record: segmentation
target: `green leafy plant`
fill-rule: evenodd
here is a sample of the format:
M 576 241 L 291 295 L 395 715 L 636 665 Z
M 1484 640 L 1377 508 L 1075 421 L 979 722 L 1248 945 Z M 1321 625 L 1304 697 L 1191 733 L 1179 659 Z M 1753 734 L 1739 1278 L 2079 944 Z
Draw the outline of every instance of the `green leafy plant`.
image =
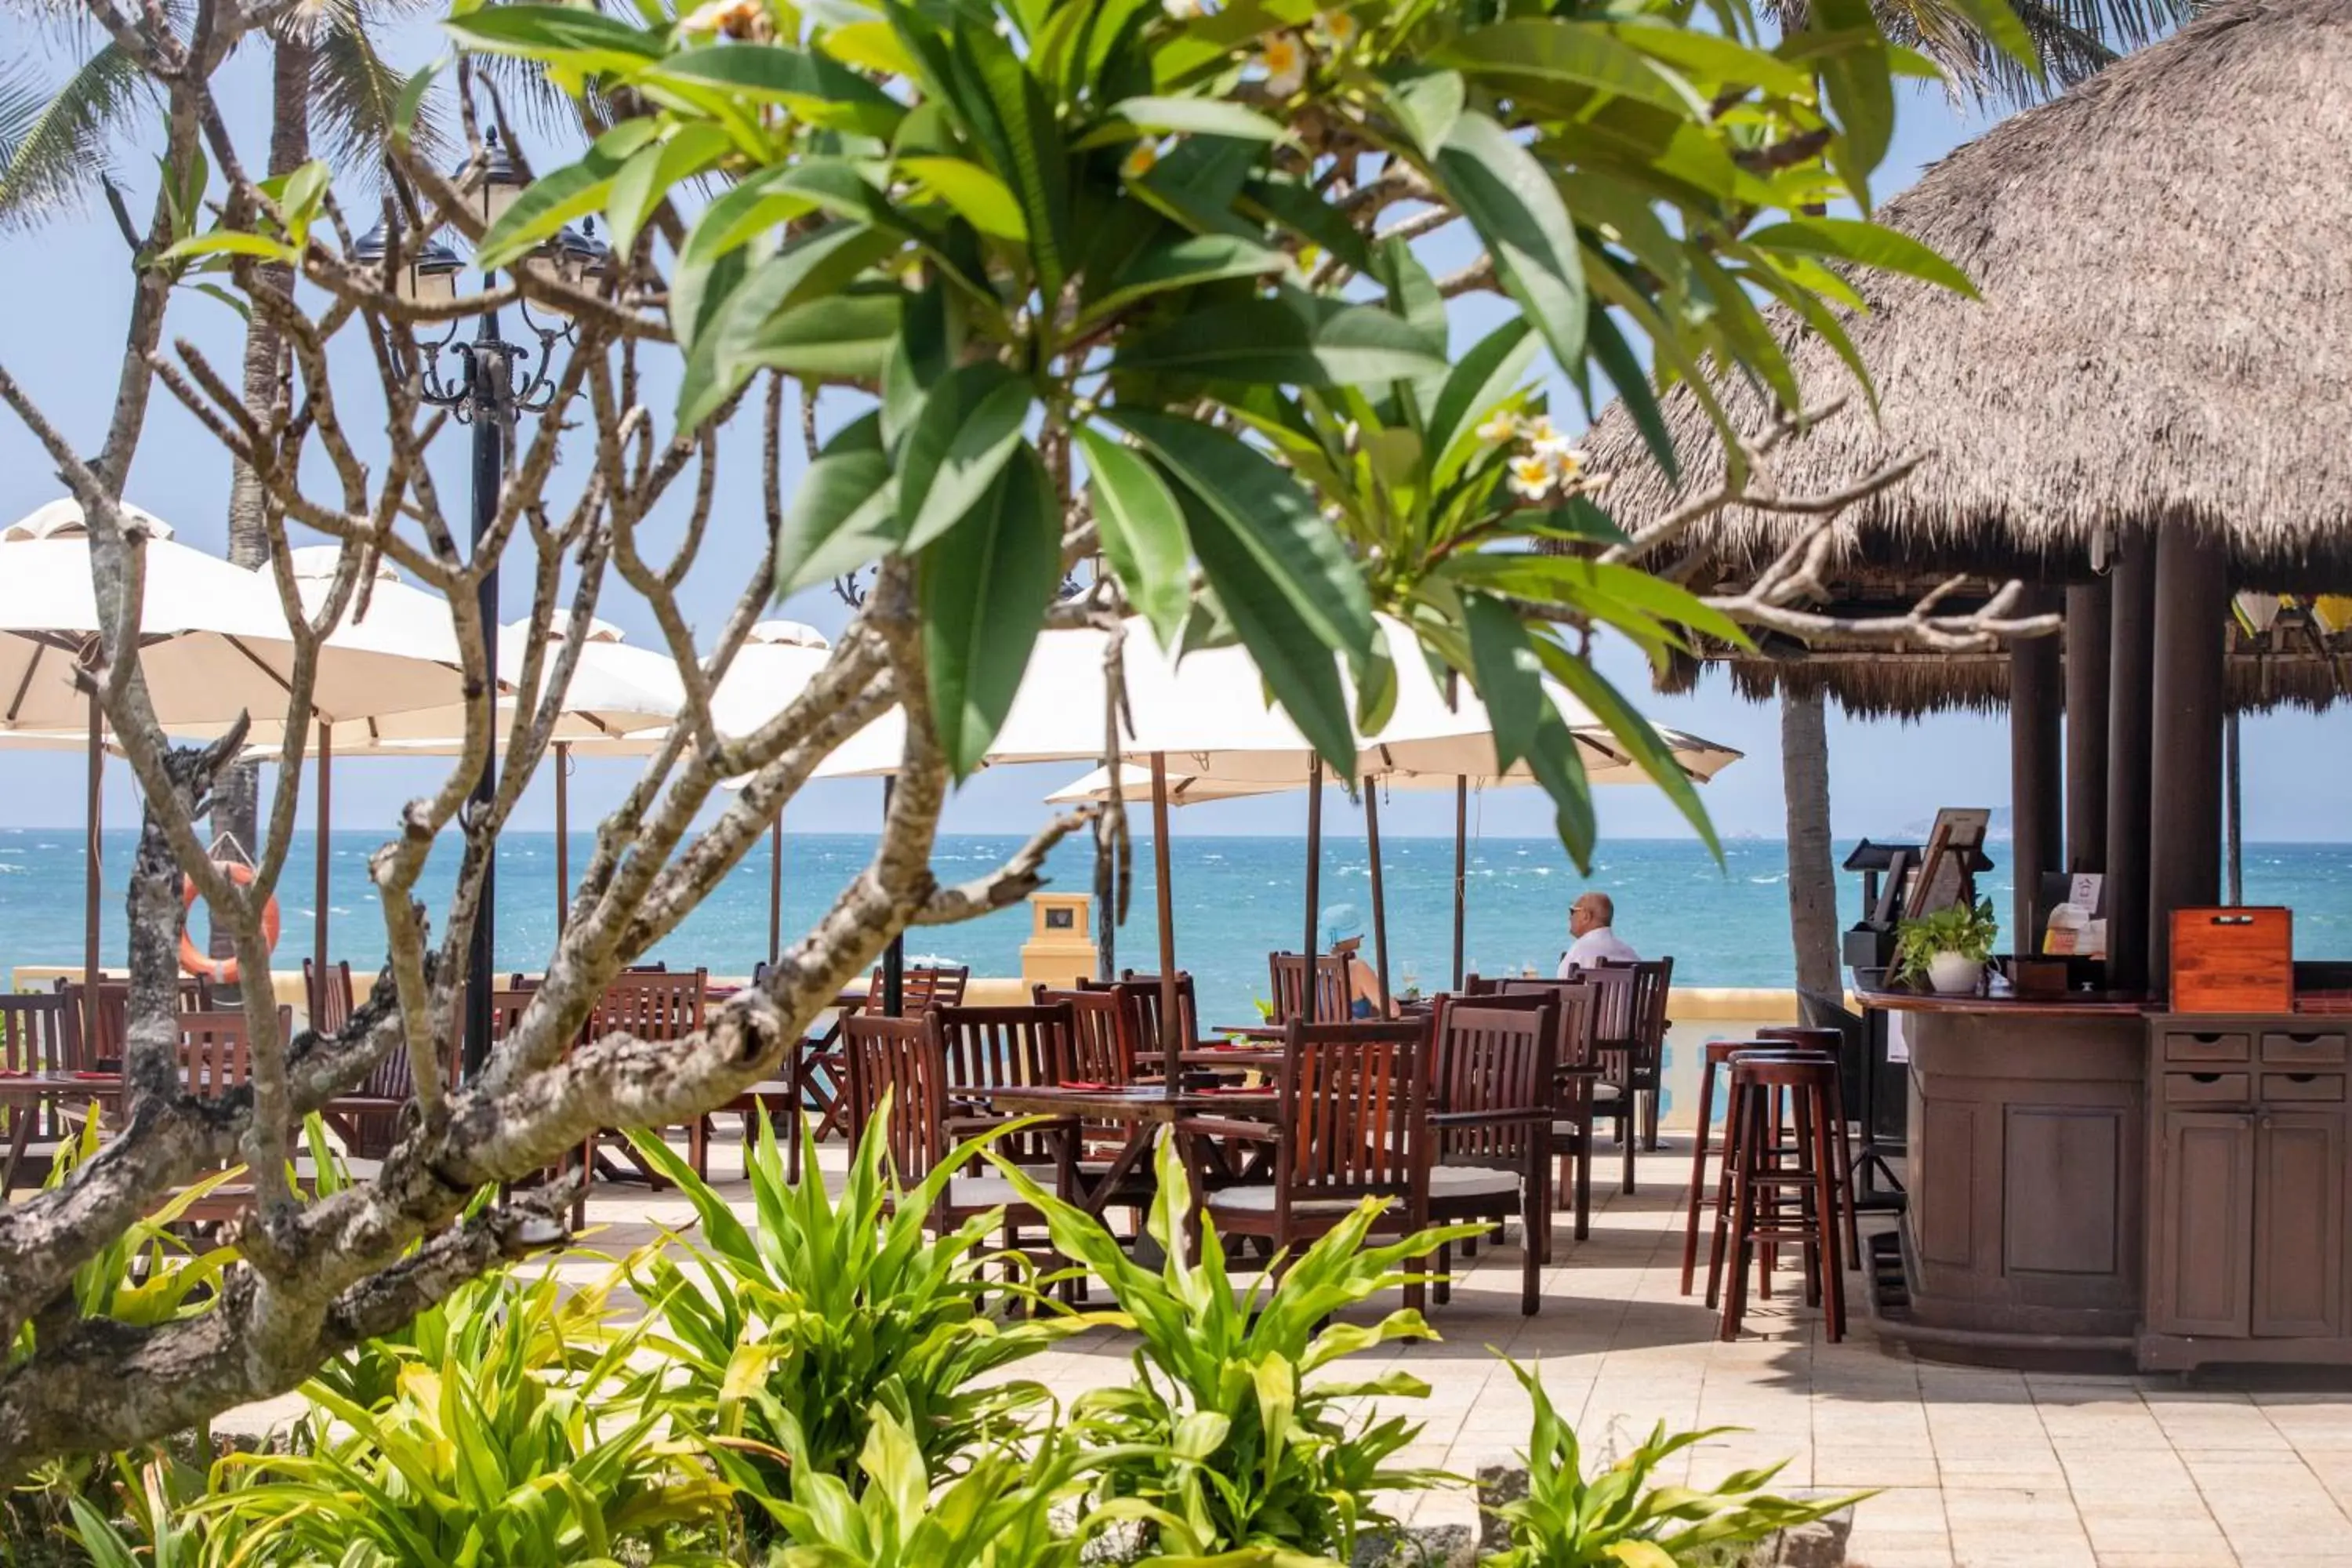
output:
M 314 1407 L 307 1452 L 226 1456 L 215 1467 L 213 1495 L 196 1508 L 210 1522 L 211 1563 L 269 1566 L 333 1562 L 353 1568 L 538 1568 L 610 1563 L 628 1547 L 672 1565 L 724 1562 L 704 1547 L 729 1513 L 730 1489 L 703 1462 L 698 1443 L 673 1434 L 658 1400 L 624 1395 L 624 1367 L 646 1345 L 643 1327 L 614 1329 L 605 1289 L 570 1292 L 551 1273 L 529 1282 L 506 1276 L 468 1287 L 484 1296 L 462 1309 L 438 1362 L 403 1358 L 390 1398 L 371 1410 L 315 1382 L 303 1390 Z
M 1097 1219 L 1047 1194 L 1005 1161 L 997 1164 L 1046 1216 L 1055 1247 L 1106 1283 L 1139 1339 L 1132 1385 L 1088 1392 L 1072 1405 L 1072 1426 L 1087 1443 L 1106 1450 L 1095 1488 L 1102 1503 L 1128 1502 L 1151 1525 L 1162 1552 L 1181 1556 L 1253 1549 L 1349 1558 L 1360 1531 L 1394 1526 L 1371 1497 L 1432 1486 L 1443 1476 L 1391 1463 L 1421 1429 L 1402 1417 L 1349 1416 L 1348 1406 L 1368 1395 L 1423 1398 L 1428 1385 L 1404 1372 L 1350 1381 L 1317 1376 L 1347 1356 L 1394 1342 L 1436 1338 L 1418 1311 L 1399 1309 L 1369 1326 L 1330 1321 L 1334 1314 L 1404 1283 L 1412 1262 L 1485 1227 L 1443 1226 L 1375 1247 L 1367 1238 L 1382 1202 L 1369 1201 L 1295 1258 L 1280 1258 L 1244 1292 L 1234 1289 L 1213 1224 L 1202 1215 L 1198 1262 L 1186 1261 L 1185 1237 L 1192 1215 L 1190 1183 L 1171 1139 L 1156 1152 L 1157 1192 L 1147 1224 L 1166 1259 L 1156 1270 L 1137 1262 Z
M 1653 382 L 1687 381 L 1721 426 L 1709 375 L 1746 372 L 1793 410 L 1801 393 L 1764 304 L 1780 304 L 1859 369 L 1839 316 L 1865 303 L 1849 272 L 1907 272 L 1965 291 L 1969 280 L 1936 252 L 1868 217 L 1902 75 L 1934 74 L 1858 1 L 1762 19 L 1757 0 L 1622 0 L 1607 7 L 1312 0 L 1053 0 L 936 5 L 885 0 L 808 8 L 714 0 L 674 19 L 652 3 L 626 17 L 550 4 L 468 6 L 447 24 L 461 50 L 539 61 L 559 86 L 627 110 L 579 161 L 550 171 L 478 237 L 483 266 L 510 266 L 577 217 L 598 211 L 684 358 L 675 418 L 680 438 L 725 413 L 761 371 L 844 391 L 855 406 L 826 440 L 777 529 L 781 593 L 887 559 L 912 561 L 938 739 L 957 775 L 978 767 L 1007 711 L 1068 559 L 1096 554 L 1164 647 L 1244 644 L 1288 715 L 1334 766 L 1352 767 L 1355 724 L 1376 729 L 1397 689 L 1378 612 L 1404 621 L 1423 655 L 1488 700 L 1502 763 L 1530 758 L 1572 858 L 1586 865 L 1595 831 L 1582 762 L 1541 680 L 1573 691 L 1706 832 L 1704 810 L 1653 731 L 1588 660 L 1590 633 L 1613 628 L 1660 658 L 1695 628 L 1741 637 L 1694 594 L 1607 552 L 1621 538 L 1530 389 L 1549 370 L 1592 406 L 1600 372 L 1628 404 L 1660 464 L 1677 465 Z M 290 182 L 270 234 L 196 242 L 289 249 L 320 243 Z M 1498 294 L 1517 320 L 1457 353 L 1454 300 Z M 1960 0 L 1991 47 L 2028 60 L 2031 46 L 2002 0 Z M 1465 265 L 1436 277 L 1414 240 L 1444 227 Z
M 1087 1318 L 1027 1319 L 1038 1299 L 1024 1283 L 982 1279 L 996 1215 L 983 1213 L 942 1237 L 926 1235 L 929 1212 L 957 1160 L 909 1192 L 898 1192 L 887 1166 L 887 1105 L 853 1150 L 839 1198 L 830 1196 L 809 1137 L 799 1182 L 787 1181 L 772 1125 L 762 1116 L 746 1165 L 755 1217 L 750 1226 L 658 1138 L 632 1133 L 636 1148 L 687 1196 L 700 1219 L 699 1241 L 677 1238 L 634 1259 L 630 1268 L 660 1316 L 646 1342 L 662 1360 L 642 1375 L 647 1391 L 681 1426 L 734 1447 L 747 1509 L 760 1499 L 794 1497 L 817 1476 L 857 1487 L 876 1410 L 887 1411 L 914 1443 L 926 1473 L 952 1469 L 966 1449 L 1018 1436 L 1025 1415 L 1048 1399 L 1041 1384 L 995 1375 L 1090 1322 Z
M 93 1568 L 197 1568 L 203 1545 L 201 1518 L 189 1511 L 205 1491 L 205 1474 L 158 1450 L 136 1463 L 127 1455 L 116 1455 L 111 1462 L 124 1506 L 121 1519 L 110 1517 L 87 1496 L 77 1494 L 68 1499 L 74 1534 Z
M 1933 959 L 1942 952 L 1955 952 L 1980 963 L 1990 957 L 2000 932 L 1990 899 L 1972 903 L 1964 900 L 1926 915 L 1903 921 L 1898 924 L 1895 958 L 1897 978 L 1915 984 L 1927 977 Z
M 1670 1568 L 1729 1562 L 1739 1548 L 1852 1506 L 1868 1494 L 1797 1502 L 1762 1491 L 1782 1466 L 1739 1471 L 1706 1490 L 1658 1482 L 1656 1474 L 1675 1455 L 1733 1428 L 1722 1427 L 1669 1435 L 1662 1423 L 1635 1450 L 1589 1478 L 1575 1431 L 1559 1418 L 1533 1368 L 1509 1363 L 1533 1402 L 1533 1422 L 1528 1452 L 1528 1497 L 1493 1510 L 1509 1531 L 1510 1547 L 1483 1559 L 1484 1568 Z
M 805 1478 L 798 1500 L 778 1507 L 793 1542 L 771 1557 L 771 1568 L 1077 1568 L 1087 1542 L 1123 1518 L 1117 1509 L 1082 1512 L 1066 1532 L 1055 1511 L 1077 1499 L 1095 1459 L 1054 1428 L 1040 1432 L 1025 1448 L 990 1447 L 952 1477 L 926 1463 L 919 1438 L 893 1412 L 877 1405 L 867 1413 L 866 1437 L 858 1458 L 860 1487 L 828 1473 Z

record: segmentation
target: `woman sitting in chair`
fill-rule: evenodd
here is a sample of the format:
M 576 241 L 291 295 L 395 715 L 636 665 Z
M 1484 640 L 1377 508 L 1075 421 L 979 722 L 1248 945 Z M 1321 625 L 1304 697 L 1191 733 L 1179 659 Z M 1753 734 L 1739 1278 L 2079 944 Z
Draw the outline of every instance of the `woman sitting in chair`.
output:
M 1321 918 L 1330 955 L 1346 958 L 1350 1018 L 1370 1019 L 1386 1016 L 1385 997 L 1377 973 L 1359 956 L 1362 940 L 1362 918 L 1352 905 L 1341 904 L 1326 908 Z

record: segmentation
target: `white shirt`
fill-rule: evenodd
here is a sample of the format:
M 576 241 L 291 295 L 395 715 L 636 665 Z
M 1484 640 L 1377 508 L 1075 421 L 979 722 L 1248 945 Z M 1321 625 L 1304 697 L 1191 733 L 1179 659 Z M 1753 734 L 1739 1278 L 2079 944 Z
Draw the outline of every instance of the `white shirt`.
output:
M 1639 956 L 1633 948 L 1615 934 L 1610 926 L 1592 929 L 1575 940 L 1560 963 L 1556 978 L 1567 979 L 1578 968 L 1590 969 L 1597 967 L 1604 961 L 1633 963 L 1639 961 Z

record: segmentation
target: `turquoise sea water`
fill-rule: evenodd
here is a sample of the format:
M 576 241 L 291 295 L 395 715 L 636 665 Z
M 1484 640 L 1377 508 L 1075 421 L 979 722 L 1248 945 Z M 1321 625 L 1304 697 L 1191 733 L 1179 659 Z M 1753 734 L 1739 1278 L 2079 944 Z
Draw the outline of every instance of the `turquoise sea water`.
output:
M 1673 953 L 1679 984 L 1781 986 L 1790 983 L 1783 846 L 1777 840 L 1733 840 L 1720 868 L 1696 842 L 1622 838 L 1601 846 L 1591 881 L 1616 898 L 1619 932 L 1644 954 Z M 1172 889 L 1180 961 L 1199 976 L 1204 1008 L 1215 1022 L 1252 1016 L 1250 1001 L 1265 991 L 1265 952 L 1297 948 L 1304 933 L 1304 840 L 1297 838 L 1180 837 L 1173 841 Z M 1566 911 L 1582 883 L 1559 846 L 1549 840 L 1485 837 L 1470 846 L 1466 958 L 1489 973 L 1532 964 L 1548 973 L 1566 943 Z M 0 972 L 14 964 L 79 963 L 82 932 L 83 837 L 73 830 L 0 828 Z M 2247 900 L 2294 907 L 2299 957 L 2352 959 L 2352 845 L 2249 845 L 2245 867 Z M 1384 844 L 1392 973 L 1433 989 L 1446 983 L 1450 967 L 1452 839 L 1395 838 Z M 764 843 L 652 957 L 739 974 L 766 952 L 770 863 Z M 554 835 L 510 831 L 500 840 L 498 960 L 501 969 L 537 969 L 553 940 Z M 791 835 L 784 840 L 785 940 L 806 929 L 871 852 L 869 835 Z M 364 867 L 381 835 L 355 831 L 333 835 L 331 909 L 333 955 L 370 969 L 382 960 L 381 920 Z M 912 932 L 908 949 L 970 963 L 976 973 L 1014 975 L 1032 917 L 1023 907 L 968 925 Z M 284 882 L 280 967 L 293 968 L 310 951 L 313 850 L 309 835 L 298 835 Z M 1156 965 L 1150 842 L 1138 842 L 1131 918 L 1116 934 L 1118 963 L 1147 970 Z M 1370 924 L 1369 879 L 1360 840 L 1326 843 L 1321 902 L 1352 904 Z M 935 857 L 942 881 L 978 876 L 1019 847 L 1014 837 L 947 836 Z M 123 878 L 131 860 L 132 835 L 106 834 L 103 910 L 106 960 L 121 963 Z M 1055 887 L 1083 892 L 1091 887 L 1091 848 L 1065 844 L 1050 863 Z M 428 910 L 439 909 L 455 856 L 438 857 L 423 889 Z M 1989 875 L 1983 889 L 2005 916 L 2010 889 L 2005 868 Z M 1845 919 L 1854 918 L 1859 879 L 1841 878 Z M 573 835 L 572 867 L 585 864 L 592 838 Z

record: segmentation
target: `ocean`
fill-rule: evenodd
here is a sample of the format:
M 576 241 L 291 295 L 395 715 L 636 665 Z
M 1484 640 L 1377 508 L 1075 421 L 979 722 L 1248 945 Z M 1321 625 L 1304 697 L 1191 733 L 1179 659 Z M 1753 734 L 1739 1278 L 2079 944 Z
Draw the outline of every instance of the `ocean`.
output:
M 1677 984 L 1711 986 L 1790 985 L 1784 847 L 1779 840 L 1733 839 L 1720 866 L 1693 839 L 1616 839 L 1600 846 L 1590 883 L 1613 895 L 1619 932 L 1644 955 L 1673 954 Z M 1297 947 L 1304 931 L 1302 837 L 1181 836 L 1173 841 L 1172 895 L 1180 962 L 1195 974 L 1210 1021 L 1248 1019 L 1266 988 L 1265 953 Z M 1552 840 L 1486 837 L 1470 845 L 1465 958 L 1484 973 L 1552 970 L 1566 942 L 1566 911 L 1584 882 Z M 82 954 L 82 835 L 68 828 L 0 828 L 0 965 L 78 963 Z M 2352 845 L 2252 844 L 2245 854 L 2246 901 L 2292 906 L 2298 957 L 2352 959 Z M 1452 839 L 1400 837 L 1384 841 L 1391 966 L 1396 985 L 1437 989 L 1450 978 Z M 651 958 L 740 974 L 766 952 L 769 853 L 764 842 Z M 500 970 L 540 968 L 555 930 L 554 835 L 510 830 L 499 841 L 498 960 Z M 382 834 L 354 830 L 332 835 L 331 951 L 362 970 L 382 963 L 381 921 L 365 866 Z M 871 852 L 872 836 L 797 834 L 784 838 L 785 940 L 806 930 Z M 1016 975 L 1032 914 L 1023 906 L 969 924 L 910 932 L 908 952 L 970 964 L 976 974 Z M 279 968 L 294 968 L 312 950 L 312 838 L 298 833 L 282 886 Z M 1149 840 L 1138 840 L 1130 918 L 1114 935 L 1118 963 L 1156 968 L 1155 891 Z M 1360 839 L 1327 841 L 1322 866 L 1322 903 L 1353 905 L 1370 935 L 1370 877 Z M 104 836 L 103 952 L 110 964 L 124 960 L 123 890 L 134 837 L 127 829 Z M 1015 836 L 943 836 L 934 860 L 943 882 L 976 877 L 1019 847 Z M 1091 845 L 1064 844 L 1048 868 L 1056 889 L 1091 889 Z M 437 855 L 422 889 L 428 910 L 439 910 L 456 858 Z M 1995 870 L 1980 888 L 2005 919 L 2011 892 L 2006 870 Z M 1841 876 L 1842 915 L 1851 922 L 1859 906 L 1859 878 Z M 572 866 L 585 864 L 593 838 L 573 835 Z

